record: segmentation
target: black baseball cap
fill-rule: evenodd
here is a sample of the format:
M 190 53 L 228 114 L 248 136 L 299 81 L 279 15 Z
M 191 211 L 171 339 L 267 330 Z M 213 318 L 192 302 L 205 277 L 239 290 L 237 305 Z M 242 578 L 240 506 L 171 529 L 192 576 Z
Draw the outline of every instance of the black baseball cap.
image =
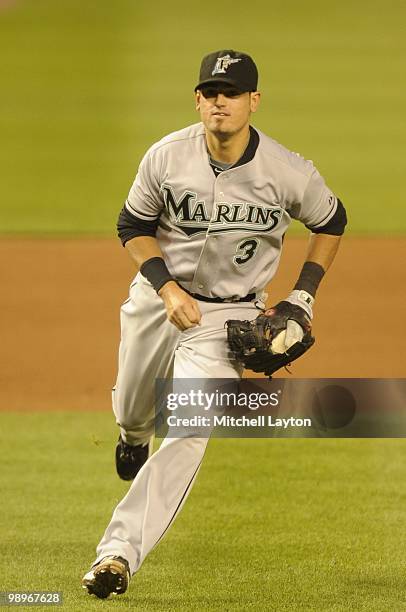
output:
M 198 84 L 195 88 L 195 91 L 205 85 L 220 83 L 226 83 L 233 86 L 242 92 L 251 91 L 256 91 L 258 82 L 258 71 L 254 62 L 250 56 L 244 53 L 229 49 L 212 52 L 204 57 L 201 64 Z

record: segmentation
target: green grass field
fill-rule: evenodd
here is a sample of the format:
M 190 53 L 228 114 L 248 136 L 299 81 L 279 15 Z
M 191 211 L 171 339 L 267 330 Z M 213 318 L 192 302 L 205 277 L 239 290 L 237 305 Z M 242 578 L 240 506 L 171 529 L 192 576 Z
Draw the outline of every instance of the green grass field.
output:
M 293 150 L 313 159 L 330 185 L 341 197 L 349 212 L 351 233 L 402 233 L 406 232 L 406 217 L 403 202 L 404 151 L 406 147 L 406 89 L 404 77 L 406 41 L 403 31 L 406 13 L 404 0 L 345 0 L 339 3 L 293 1 L 286 3 L 263 1 L 223 4 L 209 0 L 202 5 L 179 0 L 168 3 L 143 0 L 94 1 L 70 0 L 16 0 L 10 8 L 0 8 L 1 95 L 0 100 L 0 177 L 2 188 L 0 232 L 114 234 L 117 215 L 127 194 L 139 162 L 147 147 L 165 134 L 199 120 L 194 110 L 193 91 L 202 55 L 215 49 L 232 47 L 250 52 L 258 62 L 263 103 L 253 123 Z
M 253 124 L 290 148 L 313 160 L 349 212 L 349 233 L 381 235 L 406 234 L 404 195 L 404 152 L 406 148 L 405 22 L 406 4 L 403 0 L 365 0 L 328 3 L 317 0 L 278 3 L 267 0 L 231 3 L 153 2 L 146 0 L 20 0 L 0 2 L 0 179 L 1 187 L 0 234 L 59 235 L 114 235 L 117 216 L 146 148 L 165 134 L 199 120 L 194 110 L 193 91 L 202 55 L 210 51 L 230 46 L 250 53 L 258 63 L 263 101 Z M 406 524 L 405 447 L 403 440 L 212 440 L 197 482 L 182 513 L 158 548 L 152 552 L 123 597 L 103 602 L 86 596 L 79 583 L 94 557 L 94 550 L 115 506 L 129 486 L 115 477 L 113 451 L 117 433 L 110 413 L 62 413 L 14 414 L 0 412 L 1 509 L 0 514 L 0 590 L 63 590 L 65 610 L 222 610 L 399 612 L 406 609 L 406 578 L 404 530 Z
M 110 413 L 63 413 L 1 414 L 2 516 L 0 531 L 2 564 L 0 590 L 63 590 L 65 610 L 109 610 L 127 608 L 138 610 L 287 610 L 395 612 L 406 609 L 406 584 L 403 533 L 406 519 L 404 458 L 406 450 L 402 440 L 212 440 L 198 479 L 184 509 L 163 541 L 147 559 L 124 596 L 104 602 L 87 596 L 80 586 L 80 580 L 93 558 L 95 548 L 117 502 L 129 486 L 116 478 L 112 461 L 116 432 Z

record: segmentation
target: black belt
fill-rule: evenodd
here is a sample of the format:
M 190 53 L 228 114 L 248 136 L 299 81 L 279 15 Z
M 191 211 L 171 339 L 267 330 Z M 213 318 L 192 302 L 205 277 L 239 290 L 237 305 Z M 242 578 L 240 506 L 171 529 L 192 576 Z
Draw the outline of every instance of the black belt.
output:
M 207 297 L 196 293 L 192 293 L 183 287 L 181 288 L 185 291 L 195 299 L 206 302 L 217 303 L 230 303 L 249 302 L 253 301 L 256 297 L 256 293 L 250 293 L 244 297 L 238 298 L 229 297 L 231 298 L 212 297 L 214 298 Z

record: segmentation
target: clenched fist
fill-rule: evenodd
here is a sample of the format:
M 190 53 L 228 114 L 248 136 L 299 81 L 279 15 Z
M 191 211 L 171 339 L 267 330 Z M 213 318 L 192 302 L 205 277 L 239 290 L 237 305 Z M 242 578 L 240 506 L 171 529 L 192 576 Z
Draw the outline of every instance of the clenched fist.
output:
M 157 292 L 164 302 L 167 313 L 168 320 L 173 324 L 181 331 L 182 331 L 200 324 L 201 314 L 197 301 L 180 287 L 175 281 L 169 281 Z

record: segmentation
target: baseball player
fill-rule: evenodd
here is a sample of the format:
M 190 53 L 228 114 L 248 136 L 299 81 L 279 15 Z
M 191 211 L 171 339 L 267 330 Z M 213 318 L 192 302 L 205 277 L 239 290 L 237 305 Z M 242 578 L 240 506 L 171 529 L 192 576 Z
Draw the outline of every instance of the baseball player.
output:
M 240 379 L 243 368 L 228 347 L 225 322 L 231 319 L 253 321 L 261 313 L 270 316 L 283 310 L 286 327 L 277 340 L 282 354 L 303 337 L 302 316 L 311 321 L 313 303 L 319 283 L 333 260 L 346 224 L 346 215 L 342 203 L 326 185 L 313 163 L 288 150 L 250 124 L 251 115 L 257 111 L 260 99 L 257 68 L 250 55 L 232 50 L 219 50 L 203 58 L 195 94 L 196 108 L 200 115 L 200 122 L 170 134 L 152 146 L 145 154 L 118 221 L 119 237 L 139 270 L 130 288 L 130 296 L 121 309 L 121 335 L 118 376 L 113 395 L 113 409 L 121 432 L 116 452 L 116 466 L 120 478 L 133 481 L 126 495 L 116 508 L 98 547 L 96 560 L 83 579 L 83 585 L 89 593 L 101 598 L 125 592 L 130 578 L 140 567 L 146 556 L 168 530 L 190 491 L 201 464 L 208 439 L 200 436 L 166 437 L 157 451 L 151 455 L 151 442 L 154 431 L 154 383 L 157 378 L 192 379 Z M 284 301 L 266 312 L 264 305 L 264 289 L 277 271 L 284 235 L 292 218 L 301 221 L 311 232 L 307 256 L 292 292 Z

